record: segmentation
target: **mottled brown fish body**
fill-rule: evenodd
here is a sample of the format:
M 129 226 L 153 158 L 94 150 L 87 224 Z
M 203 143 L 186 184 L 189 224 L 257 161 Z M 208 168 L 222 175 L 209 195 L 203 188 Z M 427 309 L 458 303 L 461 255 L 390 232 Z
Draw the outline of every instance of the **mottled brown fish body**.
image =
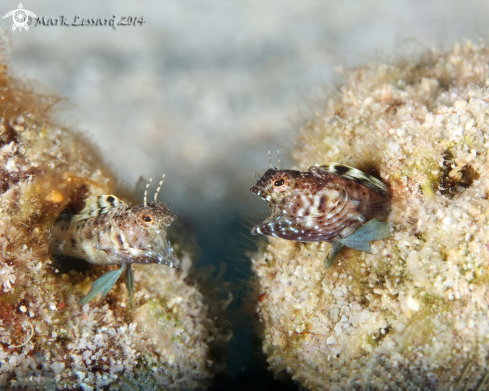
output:
M 371 189 L 357 182 L 332 174 L 320 174 L 325 187 L 344 188 L 347 193 L 348 193 L 350 201 L 354 203 L 356 212 L 362 216 L 365 221 L 375 218 L 380 221 L 385 221 L 390 210 L 390 195 L 389 191 L 383 192 L 379 192 Z
M 80 258 L 97 265 L 112 265 L 137 263 L 146 264 L 154 263 L 163 264 L 173 267 L 179 267 L 179 261 L 172 248 L 167 237 L 167 228 L 175 218 L 164 204 L 157 201 L 150 203 L 145 206 L 141 205 L 128 209 L 126 204 L 119 200 L 119 205 L 107 213 L 71 222 L 59 221 L 55 226 L 53 230 L 54 243 L 53 252 L 64 255 Z
M 265 221 L 252 229 L 251 234 L 260 234 L 305 242 L 318 241 L 324 241 L 335 242 L 349 236 L 365 223 L 374 218 L 381 221 L 385 220 L 390 209 L 390 196 L 387 186 L 379 180 L 351 167 L 338 164 L 311 166 L 307 172 L 292 170 L 284 170 L 270 169 L 258 180 L 256 185 L 250 191 L 264 199 L 271 208 L 271 213 Z
M 56 252 L 62 255 L 84 259 L 93 264 L 100 265 L 121 264 L 120 260 L 114 256 L 114 244 L 110 240 L 109 228 L 97 229 L 99 225 L 106 226 L 107 216 L 101 216 L 88 220 L 84 220 L 76 223 L 64 222 L 57 223 L 53 231 L 53 236 L 62 240 L 57 240 L 58 244 L 58 249 Z

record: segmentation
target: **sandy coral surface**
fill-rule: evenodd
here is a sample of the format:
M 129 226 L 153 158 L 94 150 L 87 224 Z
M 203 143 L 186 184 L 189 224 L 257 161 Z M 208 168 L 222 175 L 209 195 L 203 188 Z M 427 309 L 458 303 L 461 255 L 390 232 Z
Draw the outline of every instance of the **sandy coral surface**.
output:
M 126 289 L 121 280 L 101 303 L 92 302 L 82 307 L 76 303 L 89 289 L 92 282 L 110 268 L 84 265 L 71 266 L 66 259 L 53 259 L 49 252 L 50 229 L 63 209 L 79 210 L 83 199 L 91 195 L 114 194 L 116 181 L 94 147 L 82 135 L 57 125 L 49 118 L 60 99 L 32 83 L 11 79 L 4 57 L 0 69 L 0 390 L 81 389 L 85 390 L 164 389 L 207 389 L 218 365 L 213 363 L 210 352 L 212 343 L 218 338 L 214 323 L 209 319 L 204 298 L 196 286 L 186 283 L 192 263 L 190 256 L 180 249 L 182 267 L 178 270 L 159 265 L 135 266 L 136 291 L 133 312 L 129 308 Z
M 476 45 L 469 42 L 445 53 L 435 51 L 390 65 L 376 64 L 345 71 L 345 83 L 329 96 L 314 118 L 303 125 L 295 152 L 296 168 L 304 170 L 316 163 L 340 162 L 361 167 L 373 162 L 382 178 L 392 188 L 393 208 L 388 221 L 396 231 L 390 239 L 374 242 L 371 255 L 349 249 L 341 253 L 333 267 L 325 269 L 323 263 L 331 245 L 324 243 L 300 243 L 271 238 L 266 247 L 253 258 L 260 298 L 258 308 L 264 331 L 264 347 L 271 369 L 277 373 L 285 369 L 303 386 L 311 390 L 394 389 L 416 390 L 483 389 L 486 380 L 489 348 L 488 274 L 489 252 L 489 124 L 489 50 L 484 44 Z

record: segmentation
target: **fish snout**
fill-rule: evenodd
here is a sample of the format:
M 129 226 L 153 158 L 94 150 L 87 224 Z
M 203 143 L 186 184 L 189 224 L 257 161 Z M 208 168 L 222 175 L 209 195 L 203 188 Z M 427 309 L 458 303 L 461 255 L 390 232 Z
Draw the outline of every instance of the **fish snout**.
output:
M 257 186 L 253 186 L 250 190 L 252 193 L 261 198 L 265 199 L 267 193 L 261 188 Z

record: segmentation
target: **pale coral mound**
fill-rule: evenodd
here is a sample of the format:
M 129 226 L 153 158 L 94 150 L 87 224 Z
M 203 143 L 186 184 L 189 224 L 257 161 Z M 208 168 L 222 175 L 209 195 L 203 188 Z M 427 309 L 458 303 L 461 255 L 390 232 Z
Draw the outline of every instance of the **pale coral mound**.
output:
M 375 65 L 360 67 L 346 72 L 346 83 L 327 100 L 322 110 L 300 130 L 299 146 L 295 152 L 297 168 L 303 170 L 315 163 L 374 161 L 381 176 L 393 189 L 393 209 L 388 220 L 396 232 L 391 238 L 373 243 L 373 255 L 349 249 L 341 253 L 334 266 L 326 270 L 323 265 L 330 246 L 325 243 L 299 243 L 271 238 L 265 250 L 254 257 L 253 265 L 258 277 L 260 298 L 259 309 L 264 329 L 264 347 L 271 369 L 277 372 L 286 369 L 301 385 L 313 390 L 414 390 L 485 389 L 489 351 L 489 152 L 489 47 L 467 43 L 447 53 L 434 52 L 394 65 Z
M 50 232 L 54 222 L 64 209 L 79 209 L 84 198 L 93 195 L 114 194 L 114 179 L 92 146 L 79 134 L 58 126 L 50 120 L 49 111 L 60 100 L 47 92 L 34 92 L 34 86 L 11 79 L 4 61 L 0 67 L 0 390 L 53 390 L 58 389 L 97 390 L 101 389 L 120 390 L 182 390 L 207 388 L 216 370 L 210 354 L 212 342 L 219 339 L 216 327 L 209 317 L 203 297 L 196 287 L 186 283 L 191 263 L 190 257 L 181 251 L 182 269 L 176 270 L 161 265 L 135 266 L 136 289 L 133 312 L 129 308 L 125 286 L 120 281 L 101 303 L 92 302 L 82 307 L 76 303 L 89 289 L 92 282 L 110 268 L 88 265 L 81 271 L 62 264 L 65 260 L 54 260 L 49 252 Z

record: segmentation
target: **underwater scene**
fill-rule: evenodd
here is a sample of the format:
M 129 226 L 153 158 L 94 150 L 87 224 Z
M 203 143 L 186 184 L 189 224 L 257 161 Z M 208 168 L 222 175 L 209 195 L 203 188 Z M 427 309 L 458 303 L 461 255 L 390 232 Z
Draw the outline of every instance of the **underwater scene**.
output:
M 161 1 L 84 3 L 50 0 L 43 2 L 2 2 L 0 25 L 0 391 L 41 390 L 278 390 L 425 390 L 480 391 L 489 389 L 489 88 L 488 3 L 481 1 L 345 1 Z

